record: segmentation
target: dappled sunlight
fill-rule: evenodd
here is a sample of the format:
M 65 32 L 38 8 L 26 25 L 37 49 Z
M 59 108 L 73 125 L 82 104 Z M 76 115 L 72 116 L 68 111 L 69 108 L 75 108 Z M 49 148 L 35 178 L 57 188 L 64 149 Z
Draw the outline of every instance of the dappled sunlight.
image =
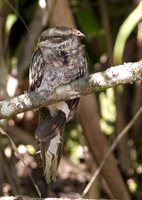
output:
M 40 197 L 39 193 L 44 198 L 97 199 L 142 200 L 142 195 L 142 106 L 142 87 L 141 83 L 142 55 L 142 1 L 129 0 L 106 1 L 66 0 L 52 1 L 41 0 L 35 1 L 15 1 L 5 0 L 0 2 L 0 98 L 1 102 L 0 127 L 0 196 L 20 196 Z M 46 161 L 49 174 L 54 178 L 56 170 L 49 166 L 50 162 L 57 167 L 59 160 L 57 155 L 58 151 L 62 158 L 57 173 L 57 181 L 47 184 L 43 167 Z M 76 106 L 72 98 L 79 98 L 82 94 L 79 107 L 72 121 L 63 126 L 70 112 Z M 67 29 L 50 29 L 50 33 L 44 35 L 38 40 L 42 32 L 47 28 L 64 26 L 76 28 L 78 32 L 73 31 L 73 38 Z M 46 81 L 53 72 L 54 76 L 50 81 L 55 91 L 55 98 L 48 92 L 50 85 Z M 70 49 L 65 54 L 64 49 L 75 46 L 82 54 L 73 52 L 73 56 L 70 60 Z M 65 80 L 70 79 L 66 87 L 62 82 L 58 70 L 60 66 Z M 45 80 L 44 88 L 48 96 L 38 91 L 43 82 L 43 76 Z M 90 77 L 82 78 L 88 64 Z M 82 47 L 78 46 L 79 37 L 75 40 L 75 32 L 78 37 L 86 36 L 81 40 Z M 39 129 L 39 124 L 43 125 L 39 132 L 39 139 L 35 134 Z M 46 109 L 48 100 L 50 110 L 54 108 L 51 113 Z M 68 104 L 71 99 L 75 106 Z M 53 83 L 57 77 L 55 88 Z M 44 119 L 50 123 L 42 123 Z M 79 57 L 78 63 L 73 62 Z M 54 54 L 50 52 L 53 46 Z M 29 78 L 29 72 L 34 71 Z M 30 86 L 31 79 L 35 81 Z M 57 118 L 58 111 L 61 115 Z M 59 137 L 59 130 L 62 133 Z M 75 78 L 79 82 L 74 82 Z M 59 104 L 58 100 L 63 100 Z M 51 141 L 52 145 L 48 146 Z

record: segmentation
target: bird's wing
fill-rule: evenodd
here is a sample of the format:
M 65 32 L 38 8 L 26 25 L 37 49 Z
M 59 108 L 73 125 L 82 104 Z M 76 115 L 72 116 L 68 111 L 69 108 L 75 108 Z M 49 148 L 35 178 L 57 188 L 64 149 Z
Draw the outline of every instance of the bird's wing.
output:
M 66 119 L 64 112 L 60 110 L 55 110 L 55 113 L 51 115 L 50 111 L 47 106 L 39 109 L 39 124 L 36 130 L 35 135 L 39 142 L 40 140 L 40 148 L 41 154 L 44 170 L 45 177 L 47 181 L 48 182 L 55 181 L 56 176 L 62 150 L 63 138 L 63 132 Z M 55 72 L 58 71 L 60 64 L 61 66 L 60 57 L 57 61 L 56 57 L 57 58 L 56 52 L 53 51 L 49 48 L 44 49 L 38 48 L 36 52 L 33 54 L 30 67 L 29 84 L 29 90 L 32 91 L 39 91 L 44 89 L 47 90 L 52 91 L 55 87 L 59 85 L 59 79 L 58 74 Z M 63 75 L 61 71 L 59 70 L 60 71 L 61 81 L 63 80 Z
M 30 91 L 39 90 L 45 90 L 54 91 L 54 89 L 60 85 L 67 84 L 76 79 L 83 77 L 87 75 L 87 64 L 84 52 L 84 47 L 83 49 L 82 44 L 76 51 L 75 53 L 66 54 L 66 53 L 57 51 L 46 47 L 42 47 L 38 48 L 32 58 L 30 69 Z M 57 172 L 57 168 L 59 163 L 62 150 L 63 137 L 63 133 L 65 122 L 69 120 L 73 116 L 79 102 L 79 98 L 74 99 L 65 102 L 60 102 L 52 106 L 52 105 L 47 107 L 39 109 L 40 117 L 39 124 L 36 131 L 36 138 L 40 141 L 41 151 L 41 156 L 43 161 L 44 171 L 47 182 L 54 181 L 56 177 Z

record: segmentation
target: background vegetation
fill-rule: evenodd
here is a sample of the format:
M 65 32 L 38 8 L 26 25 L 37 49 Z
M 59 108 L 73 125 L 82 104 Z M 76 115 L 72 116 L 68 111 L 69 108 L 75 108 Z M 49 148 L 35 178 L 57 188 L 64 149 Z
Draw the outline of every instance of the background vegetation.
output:
M 86 47 L 86 51 L 88 55 L 88 63 L 90 73 L 104 70 L 113 65 L 120 64 L 123 62 L 132 62 L 140 60 L 142 56 L 142 2 L 133 0 L 69 0 L 54 0 L 56 1 L 32 0 L 28 1 L 24 0 L 0 0 L 0 101 L 23 93 L 28 89 L 28 70 L 31 56 L 35 48 L 39 36 L 42 31 L 52 26 L 63 26 L 76 27 L 87 36 L 83 42 Z M 13 148 L 9 139 L 6 135 L 0 135 L 0 196 L 7 195 L 21 195 L 38 196 L 29 174 L 30 172 L 43 197 L 71 197 L 76 198 L 80 196 L 83 190 L 104 157 L 109 147 L 114 141 L 116 137 L 124 128 L 139 108 L 142 102 L 142 94 L 141 81 L 136 83 L 109 89 L 103 92 L 87 96 L 82 98 L 78 111 L 76 119 L 68 124 L 65 131 L 65 142 L 63 156 L 59 169 L 59 176 L 56 183 L 47 185 L 44 179 L 40 158 L 36 151 L 37 146 L 34 134 L 38 121 L 38 113 L 33 111 L 19 114 L 14 118 L 7 121 L 3 120 L 0 121 L 0 126 L 5 130 L 15 143 L 23 159 L 20 159 Z M 135 199 L 137 200 L 142 199 L 142 126 L 142 119 L 139 118 L 127 135 L 121 140 L 114 153 L 108 159 L 99 176 L 92 186 L 87 195 L 88 198 L 115 198 L 124 200 Z M 22 163 L 26 162 L 26 166 Z

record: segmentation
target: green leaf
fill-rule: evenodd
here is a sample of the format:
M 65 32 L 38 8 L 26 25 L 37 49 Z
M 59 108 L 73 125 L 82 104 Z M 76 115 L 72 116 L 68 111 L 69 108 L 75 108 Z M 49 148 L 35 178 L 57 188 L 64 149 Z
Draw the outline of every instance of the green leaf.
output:
M 17 18 L 18 17 L 14 14 L 9 14 L 7 18 L 6 25 L 6 29 L 8 33 L 16 20 Z
M 113 54 L 114 63 L 115 65 L 121 63 L 122 61 L 122 59 L 124 48 L 126 41 L 133 30 L 138 23 L 142 18 L 142 1 L 140 1 L 140 3 L 138 5 L 134 10 L 127 18 L 121 26 L 116 39 L 114 50 L 114 56 Z

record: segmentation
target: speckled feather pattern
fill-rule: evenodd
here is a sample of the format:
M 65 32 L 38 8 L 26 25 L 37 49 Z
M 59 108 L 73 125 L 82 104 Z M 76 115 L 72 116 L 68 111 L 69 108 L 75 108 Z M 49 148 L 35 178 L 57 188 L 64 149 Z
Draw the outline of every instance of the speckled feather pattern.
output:
M 40 35 L 38 46 L 37 44 L 37 49 L 33 55 L 31 60 L 29 72 L 29 91 L 38 91 L 43 90 L 54 91 L 56 87 L 61 85 L 68 84 L 72 81 L 82 77 L 88 77 L 87 62 L 84 47 L 80 42 L 80 37 L 84 36 L 80 31 L 73 29 L 65 27 L 60 27 L 58 28 L 52 28 L 45 31 Z M 47 182 L 54 181 L 56 177 L 57 171 L 57 167 L 59 163 L 62 150 L 63 133 L 65 124 L 74 114 L 78 104 L 79 100 L 77 97 L 77 99 L 71 100 L 65 102 L 61 102 L 39 109 L 39 124 L 35 133 L 37 138 L 41 144 L 41 156 L 43 163 L 45 177 Z
M 79 78 L 83 77 L 86 73 L 87 68 L 86 70 L 87 65 L 85 57 L 84 47 L 81 44 L 77 49 L 71 50 L 69 51 L 71 52 L 62 52 L 54 49 L 50 49 L 42 47 L 37 50 L 33 57 L 31 66 L 30 71 L 30 84 L 31 90 L 43 90 L 54 91 L 54 89 L 60 85 L 67 84 L 76 79 Z

